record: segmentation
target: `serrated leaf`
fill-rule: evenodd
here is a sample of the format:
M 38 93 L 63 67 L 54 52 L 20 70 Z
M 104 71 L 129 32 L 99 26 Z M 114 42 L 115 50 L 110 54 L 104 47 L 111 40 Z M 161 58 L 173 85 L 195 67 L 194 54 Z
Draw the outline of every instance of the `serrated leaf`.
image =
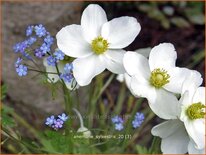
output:
M 46 131 L 45 133 L 47 138 L 46 139 L 51 143 L 49 144 L 47 144 L 50 148 L 52 146 L 55 151 L 58 152 L 62 153 L 66 153 L 70 152 L 70 146 L 68 145 L 71 138 L 71 136 L 65 135 L 59 131 Z M 51 144 L 51 146 L 49 145 Z

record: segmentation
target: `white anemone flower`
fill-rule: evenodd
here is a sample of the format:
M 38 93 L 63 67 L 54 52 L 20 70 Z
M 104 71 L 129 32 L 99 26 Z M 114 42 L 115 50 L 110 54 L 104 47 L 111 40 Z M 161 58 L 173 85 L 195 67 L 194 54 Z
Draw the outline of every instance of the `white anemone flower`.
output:
M 123 74 L 119 74 L 116 79 L 120 82 L 125 82 L 128 88 L 129 89 L 130 89 L 131 77 L 129 74 L 125 73 Z M 135 50 L 134 52 L 136 52 L 140 54 L 141 54 L 147 58 L 148 58 L 150 53 L 151 49 L 150 47 L 146 48 L 143 48 Z
M 176 67 L 175 64 L 177 56 L 174 46 L 170 43 L 162 43 L 152 49 L 149 55 L 149 60 L 145 57 L 135 52 L 128 52 L 124 55 L 123 62 L 126 71 L 131 77 L 130 89 L 133 95 L 137 97 L 144 97 L 148 99 L 151 109 L 160 117 L 164 119 L 171 118 L 168 116 L 173 116 L 175 120 L 174 114 L 176 113 L 177 99 L 173 93 L 181 93 L 182 87 L 183 82 L 190 72 L 189 69 Z M 168 104 L 173 104 L 173 107 L 168 110 Z M 165 115 L 164 111 L 168 111 L 169 113 Z
M 81 19 L 81 25 L 77 25 L 73 24 L 62 28 L 56 35 L 58 48 L 62 51 L 67 55 L 76 58 L 73 63 L 74 68 L 73 72 L 76 80 L 79 85 L 82 86 L 88 85 L 94 77 L 102 72 L 106 69 L 116 74 L 120 74 L 125 72 L 122 61 L 125 53 L 122 49 L 132 43 L 140 31 L 141 28 L 140 25 L 135 18 L 126 16 L 115 18 L 110 21 L 107 20 L 106 14 L 104 10 L 98 5 L 90 4 L 83 12 Z
M 50 83 L 55 83 L 59 81 L 60 79 L 59 75 L 56 73 L 58 73 L 56 68 L 55 66 L 51 66 L 47 64 L 47 59 L 45 58 L 44 57 L 43 64 L 45 66 L 46 70 L 47 73 L 48 71 L 47 77 L 48 75 L 47 81 Z M 74 90 L 79 88 L 79 86 L 74 78 L 70 83 L 66 82 L 65 81 L 66 87 L 70 90 Z M 64 71 L 64 67 L 65 63 L 61 62 L 58 62 L 57 66 L 60 73 L 63 73 Z
M 153 128 L 151 131 L 154 136 L 160 136 L 158 137 L 162 138 L 161 145 L 161 150 L 163 154 L 184 154 L 188 152 L 190 154 L 204 154 L 205 152 L 205 148 L 201 149 L 197 149 L 196 146 L 196 145 L 192 139 L 188 134 L 186 130 L 183 122 L 178 119 L 174 120 L 169 120 L 162 123 L 154 127 Z
M 180 119 L 184 122 L 185 127 L 189 135 L 193 140 L 196 145 L 194 146 L 198 149 L 203 149 L 205 146 L 205 87 L 200 87 L 194 92 L 195 93 L 190 95 L 188 91 L 185 92 L 180 101 L 182 107 Z
M 162 138 L 161 149 L 164 154 L 183 154 L 188 152 L 190 154 L 205 154 L 205 140 L 204 142 L 205 134 L 205 121 L 204 117 L 205 113 L 203 112 L 205 105 L 205 87 L 198 87 L 201 85 L 202 81 L 201 75 L 197 71 L 192 71 L 188 77 L 183 84 L 183 89 L 186 91 L 183 95 L 179 101 L 179 106 L 176 106 L 176 115 L 174 112 L 174 117 L 168 116 L 169 120 L 158 125 L 154 127 L 151 131 L 153 135 L 158 136 Z M 164 111 L 165 114 L 168 114 L 170 108 L 173 108 L 174 104 L 168 104 L 168 111 Z M 176 117 L 176 119 L 173 118 Z M 158 103 L 157 106 L 158 108 Z

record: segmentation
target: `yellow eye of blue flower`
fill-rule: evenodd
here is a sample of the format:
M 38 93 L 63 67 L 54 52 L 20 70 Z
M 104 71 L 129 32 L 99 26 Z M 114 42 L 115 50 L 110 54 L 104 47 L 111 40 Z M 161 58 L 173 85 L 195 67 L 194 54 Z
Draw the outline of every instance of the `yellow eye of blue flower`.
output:
M 108 40 L 106 40 L 102 37 L 100 36 L 98 37 L 93 40 L 92 39 L 91 47 L 93 52 L 98 55 L 103 53 L 108 49 L 108 45 L 109 45 L 107 41 Z
M 200 102 L 196 103 L 194 103 L 188 107 L 186 111 L 186 115 L 192 120 L 204 118 L 205 114 L 206 114 L 203 110 L 205 107 L 205 105 L 204 105 Z
M 154 69 L 151 73 L 150 80 L 150 84 L 156 88 L 160 88 L 164 86 L 165 84 L 169 83 L 169 78 L 170 78 L 169 74 L 166 73 L 168 72 L 163 69 L 157 68 L 158 69 Z

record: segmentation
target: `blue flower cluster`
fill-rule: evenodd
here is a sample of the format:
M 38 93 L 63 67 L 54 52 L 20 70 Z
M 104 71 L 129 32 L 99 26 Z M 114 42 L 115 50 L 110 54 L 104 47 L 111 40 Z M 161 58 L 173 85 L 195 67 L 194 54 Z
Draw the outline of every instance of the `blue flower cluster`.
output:
M 143 122 L 145 118 L 143 113 L 141 113 L 137 112 L 133 121 L 132 122 L 133 128 L 137 128 L 140 127 Z
M 15 53 L 21 53 L 21 55 L 28 59 L 31 59 L 31 56 L 29 56 L 29 52 L 28 48 L 38 40 L 34 37 L 29 37 L 29 38 L 25 40 L 22 42 L 18 43 L 13 46 L 13 49 Z
M 22 63 L 22 58 L 18 58 L 16 62 L 15 61 L 15 66 L 17 74 L 20 76 L 26 76 L 28 72 L 28 70 L 27 66 L 26 66 L 20 63 Z
M 47 54 L 51 55 L 51 53 L 49 53 L 51 50 L 51 46 L 52 46 L 54 42 L 54 38 L 52 37 L 51 36 L 49 32 L 47 32 L 45 27 L 41 24 L 37 25 L 31 25 L 27 27 L 26 32 L 26 40 L 23 41 L 15 44 L 13 47 L 14 52 L 16 53 L 20 53 L 22 58 L 21 62 L 24 59 L 33 60 L 32 56 L 34 56 L 38 58 L 41 58 Z M 21 63 L 16 63 L 15 65 L 17 74 L 20 76 L 23 76 L 27 75 L 28 68 L 24 65 L 20 64 Z M 18 62 L 18 58 L 19 59 L 18 57 L 17 62 Z
M 73 64 L 71 63 L 67 63 L 64 67 L 64 73 L 61 74 L 60 77 L 62 79 L 67 83 L 71 83 L 73 79 L 74 79 L 72 69 L 73 71 Z
M 46 120 L 45 124 L 50 127 L 54 129 L 55 130 L 57 130 L 63 127 L 64 122 L 68 120 L 67 119 L 70 117 L 68 116 L 64 113 L 60 114 L 62 115 L 58 115 L 58 116 L 56 119 L 54 115 L 50 115 L 52 116 L 46 118 Z
M 133 119 L 132 124 L 133 128 L 137 128 L 140 127 L 143 122 L 145 118 L 143 113 L 138 112 L 135 114 L 134 121 Z M 112 122 L 115 126 L 115 130 L 116 130 L 120 131 L 124 129 L 123 123 L 124 123 L 123 119 L 122 118 L 118 116 L 113 116 L 111 120 Z
M 122 131 L 124 127 L 123 124 L 124 122 L 122 118 L 118 116 L 113 116 L 115 117 L 111 117 L 113 118 L 111 119 L 113 124 L 115 125 L 115 130 L 121 131 L 121 129 Z
M 50 66 L 55 66 L 59 61 L 63 60 L 65 55 L 62 51 L 58 49 L 58 50 L 55 51 L 53 55 L 54 56 L 50 55 L 47 59 L 47 64 Z

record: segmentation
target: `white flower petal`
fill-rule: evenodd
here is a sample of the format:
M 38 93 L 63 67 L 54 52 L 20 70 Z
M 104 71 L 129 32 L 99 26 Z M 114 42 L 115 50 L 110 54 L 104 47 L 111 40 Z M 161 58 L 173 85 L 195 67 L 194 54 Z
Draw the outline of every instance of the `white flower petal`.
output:
M 58 74 L 50 74 L 48 73 L 47 77 L 48 76 L 47 82 L 48 81 L 50 84 L 51 82 L 56 83 L 59 79 L 59 78 Z M 47 72 L 57 73 L 57 71 L 55 67 L 51 66 L 47 66 L 46 68 L 46 72 Z
M 154 127 L 153 127 L 151 131 L 152 135 L 157 136 L 159 136 L 161 138 L 165 138 L 173 134 L 178 128 L 183 127 L 184 127 L 184 124 L 180 121 L 176 119 L 175 120 L 171 120 L 163 122 L 164 123 L 159 124 Z
M 136 52 L 146 57 L 147 59 L 149 56 L 151 51 L 151 47 L 147 47 L 149 48 L 143 48 L 135 50 L 134 52 Z
M 184 125 L 181 121 L 177 120 L 172 120 L 165 122 L 158 125 L 153 128 L 151 132 L 152 132 L 153 135 L 158 136 L 162 138 L 161 147 L 163 154 L 183 154 L 187 152 L 187 148 L 189 140 L 189 137 L 184 127 Z
M 47 58 L 44 58 L 43 60 L 43 64 L 45 67 L 49 66 L 47 62 Z
M 118 81 L 122 83 L 122 81 L 123 83 L 125 79 L 124 74 L 119 74 L 116 78 Z
M 185 81 L 183 83 L 182 90 L 181 94 L 182 94 L 186 91 L 189 91 L 190 96 L 194 96 L 193 95 L 198 87 L 201 85 L 203 80 L 200 73 L 194 70 L 190 70 L 190 73 L 188 77 L 186 77 Z
M 179 101 L 180 104 L 179 104 L 181 108 L 181 111 L 180 120 L 183 121 L 183 122 L 188 120 L 188 116 L 186 114 L 186 112 L 185 112 L 188 107 L 192 102 L 192 96 L 189 95 L 189 91 L 186 91 L 181 97 Z
M 148 61 L 145 57 L 140 54 L 133 52 L 126 52 L 123 59 L 123 62 L 125 69 L 129 75 L 136 75 L 144 77 L 145 79 L 149 79 L 151 73 L 150 72 Z
M 81 26 L 72 24 L 74 25 L 71 25 L 64 27 L 58 32 L 56 36 L 58 48 L 67 55 L 73 57 L 84 57 L 89 55 L 92 54 L 91 48 L 89 43 L 87 43 L 84 39 Z
M 48 78 L 47 80 L 50 84 L 51 82 L 55 83 L 60 79 L 58 74 L 57 73 L 57 71 L 55 66 L 49 66 L 47 63 L 47 58 L 44 58 L 43 63 L 46 69 L 46 72 L 56 73 L 56 74 L 48 74 L 50 73 L 47 74 Z M 58 68 L 60 72 L 60 74 L 63 70 L 64 65 L 61 63 L 56 64 L 58 65 Z
M 168 70 L 168 74 L 170 75 L 169 82 L 170 83 L 168 83 L 164 86 L 163 87 L 169 91 L 175 93 L 182 93 L 182 90 L 183 84 L 185 80 L 190 74 L 190 70 L 186 68 L 183 68 L 176 67 L 172 68 Z
M 124 17 L 115 18 L 112 20 L 108 22 L 103 25 L 101 33 L 103 38 L 105 38 L 109 43 L 109 48 L 112 49 L 120 49 L 125 47 L 132 43 L 138 34 L 139 34 L 141 27 L 140 25 L 135 18 L 131 17 L 124 16 Z
M 205 154 L 205 148 L 203 149 L 197 149 L 195 146 L 195 142 L 194 144 L 193 140 L 190 140 L 188 147 L 188 153 L 191 154 Z
M 90 4 L 83 12 L 81 19 L 81 24 L 83 31 L 85 39 L 86 39 L 90 44 L 92 40 L 100 35 L 101 35 L 101 29 L 103 24 L 107 22 L 107 19 L 105 11 L 98 5 L 94 4 Z
M 195 93 L 194 94 L 192 103 L 195 103 L 202 102 L 200 103 L 205 104 L 205 87 L 201 87 L 197 88 Z
M 126 72 L 123 65 L 123 57 L 126 52 L 123 50 L 109 50 L 105 52 L 104 55 L 106 68 L 110 71 L 116 74 L 121 74 Z
M 189 135 L 195 143 L 196 145 L 195 147 L 198 149 L 203 149 L 205 146 L 205 120 L 203 119 L 189 120 L 189 119 L 186 121 L 184 121 L 185 127 Z
M 125 75 L 125 81 L 128 88 L 130 89 L 131 78 L 132 77 L 127 74 L 127 73 L 123 74 Z
M 177 54 L 174 47 L 171 43 L 162 43 L 158 45 L 153 48 L 152 49 L 149 56 L 149 64 L 151 71 L 152 71 L 157 68 L 162 68 L 167 70 L 168 68 L 175 67 L 176 57 L 177 59 Z
M 73 68 L 74 66 L 73 73 L 75 78 L 77 82 L 80 86 L 84 86 L 89 84 L 94 77 L 99 74 L 105 70 L 105 65 L 104 61 L 100 56 L 94 55 L 90 55 L 90 56 L 83 58 L 78 58 L 73 61 Z
M 162 140 L 161 147 L 161 151 L 162 149 L 163 154 L 184 154 L 186 153 L 188 148 L 187 149 L 188 145 L 189 138 L 187 134 L 187 133 L 183 127 L 181 128 L 180 128 L 176 131 L 170 136 Z
M 190 105 L 192 102 L 192 97 L 190 97 L 189 92 L 190 91 L 187 91 L 183 94 L 182 95 L 179 101 L 181 105 L 185 106 L 185 107 Z
M 149 105 L 152 110 L 155 114 L 161 118 L 166 119 L 178 119 L 176 118 L 180 115 L 180 111 L 181 112 L 179 107 L 179 103 L 175 95 L 165 90 L 161 89 L 156 89 L 156 99 L 152 104 L 150 101 Z M 149 96 L 152 94 L 148 94 Z
M 131 78 L 131 76 L 126 73 L 122 74 L 119 74 L 116 79 L 120 82 L 125 82 L 127 87 L 128 87 L 129 90 L 130 88 Z M 132 90 L 130 90 L 130 91 L 131 91 Z
M 146 81 L 143 77 L 136 75 L 138 76 L 132 76 L 130 85 L 130 89 L 132 94 L 137 97 L 143 97 L 147 98 L 148 101 L 154 103 L 156 99 L 156 92 L 155 88 L 150 86 L 148 82 L 149 81 Z

